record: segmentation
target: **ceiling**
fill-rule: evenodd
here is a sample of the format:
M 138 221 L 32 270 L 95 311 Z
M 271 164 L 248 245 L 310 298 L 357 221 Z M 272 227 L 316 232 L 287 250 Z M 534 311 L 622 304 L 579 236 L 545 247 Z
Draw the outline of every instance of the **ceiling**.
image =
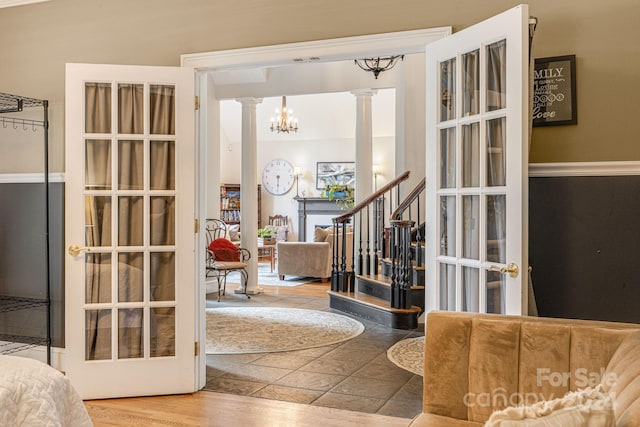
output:
M 348 92 L 336 92 L 319 94 L 287 96 L 287 108 L 293 110 L 294 117 L 298 118 L 299 128 L 298 133 L 279 133 L 270 131 L 270 119 L 275 116 L 274 111 L 281 108 L 282 98 L 278 97 L 263 98 L 262 102 L 256 107 L 257 135 L 257 141 L 326 140 L 353 139 L 355 135 L 356 97 Z M 395 135 L 395 89 L 380 89 L 372 99 L 372 120 L 373 124 L 372 133 L 373 137 L 391 136 Z M 223 143 L 240 143 L 241 139 L 242 109 L 241 104 L 235 100 L 222 100 L 220 104 L 221 134 Z

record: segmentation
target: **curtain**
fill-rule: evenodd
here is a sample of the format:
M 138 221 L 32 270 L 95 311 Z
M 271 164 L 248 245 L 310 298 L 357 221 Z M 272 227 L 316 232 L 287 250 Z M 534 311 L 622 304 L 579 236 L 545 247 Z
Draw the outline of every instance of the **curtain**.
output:
M 117 183 L 111 183 L 112 140 L 87 141 L 85 173 L 89 190 L 126 190 L 134 193 L 117 196 L 115 210 L 118 219 L 117 242 L 111 242 L 112 216 L 112 195 L 85 196 L 86 242 L 91 247 L 130 246 L 144 246 L 145 143 L 142 137 L 144 130 L 144 86 L 140 84 L 119 84 L 117 90 L 117 131 L 127 137 L 116 142 L 118 164 Z M 144 252 L 120 250 L 115 261 L 111 259 L 111 254 L 94 253 L 87 257 L 86 278 L 86 303 L 110 302 L 115 299 L 120 302 L 142 302 L 144 294 Z M 111 359 L 111 316 L 116 314 L 118 327 L 118 358 L 142 357 L 144 349 L 143 308 L 126 308 L 114 313 L 109 310 L 88 310 L 86 317 L 86 360 Z M 175 190 L 175 141 L 149 141 L 149 190 Z M 111 133 L 111 84 L 86 83 L 86 112 L 85 130 L 89 133 Z M 150 196 L 150 245 L 175 245 L 175 195 Z M 175 252 L 150 252 L 150 300 L 155 301 L 175 301 Z M 150 92 L 150 133 L 157 135 L 173 135 L 175 131 L 174 90 L 172 86 L 152 86 Z M 175 354 L 175 307 L 150 309 L 151 340 L 151 356 L 169 356 Z M 111 277 L 111 262 L 117 262 L 117 278 Z M 117 280 L 117 295 L 111 295 L 112 279 Z

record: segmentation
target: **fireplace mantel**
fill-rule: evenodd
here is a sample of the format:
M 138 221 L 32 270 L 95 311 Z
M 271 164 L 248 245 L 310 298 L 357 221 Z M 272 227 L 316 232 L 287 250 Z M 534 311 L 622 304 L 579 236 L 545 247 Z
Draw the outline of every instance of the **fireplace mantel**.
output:
M 332 225 L 331 219 L 345 213 L 337 204 L 335 200 L 331 200 L 324 197 L 296 197 L 295 199 L 298 203 L 298 241 L 308 241 L 307 230 L 311 230 L 316 223 L 307 223 L 310 217 L 314 219 L 322 218 L 323 225 Z

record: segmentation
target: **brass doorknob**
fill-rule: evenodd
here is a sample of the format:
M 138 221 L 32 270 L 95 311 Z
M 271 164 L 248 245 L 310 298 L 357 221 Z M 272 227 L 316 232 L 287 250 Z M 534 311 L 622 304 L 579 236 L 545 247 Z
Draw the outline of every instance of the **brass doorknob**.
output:
M 518 276 L 519 272 L 519 268 L 517 264 L 512 262 L 513 263 L 509 263 L 506 267 L 500 267 L 495 265 L 491 265 L 488 267 L 488 271 L 497 271 L 504 275 L 505 274 L 509 274 L 510 277 L 515 278 Z
M 77 256 L 82 252 L 90 252 L 90 248 L 88 247 L 79 247 L 76 245 L 70 245 L 68 249 L 68 253 L 72 256 Z

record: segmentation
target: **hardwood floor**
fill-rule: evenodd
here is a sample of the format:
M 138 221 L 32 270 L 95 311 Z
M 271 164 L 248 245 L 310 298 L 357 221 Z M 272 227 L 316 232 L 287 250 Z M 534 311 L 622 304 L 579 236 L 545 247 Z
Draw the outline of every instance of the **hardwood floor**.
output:
M 254 426 L 267 427 L 313 427 L 317 426 L 328 427 L 336 426 L 345 427 L 405 427 L 410 423 L 407 419 L 314 406 L 243 396 L 210 392 L 199 392 L 195 394 L 86 401 L 85 405 L 96 427 L 174 426 L 179 427 L 205 426 L 218 427 Z

